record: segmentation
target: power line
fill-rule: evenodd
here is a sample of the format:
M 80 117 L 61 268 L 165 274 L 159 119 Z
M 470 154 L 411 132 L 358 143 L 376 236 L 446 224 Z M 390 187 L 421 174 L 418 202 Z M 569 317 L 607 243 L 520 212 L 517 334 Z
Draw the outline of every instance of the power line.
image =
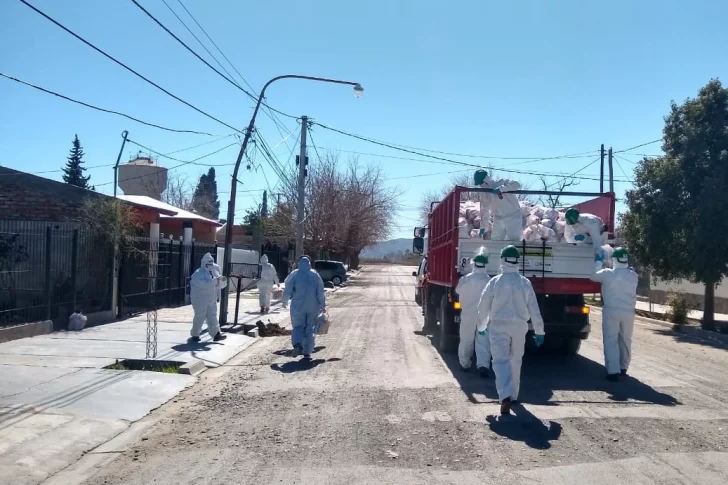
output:
M 625 161 L 630 162 L 630 161 L 618 155 L 613 154 L 615 159 L 615 161 L 623 174 L 628 180 L 631 183 L 633 183 L 633 180 L 631 180 L 617 159 L 621 159 Z
M 234 142 L 219 149 L 191 160 L 187 161 L 178 159 L 154 150 L 139 143 L 127 138 L 127 142 L 137 146 L 154 154 L 167 159 L 185 164 L 189 164 L 202 166 L 213 167 L 234 166 L 234 163 L 220 164 L 213 164 L 195 163 L 200 160 L 216 154 L 230 147 L 238 145 L 238 143 Z
M 175 129 L 144 121 L 121 112 L 116 111 L 103 108 L 81 101 L 77 100 L 56 92 L 44 88 L 31 83 L 5 74 L 0 72 L 0 76 L 46 93 L 77 104 L 99 111 L 124 117 L 131 120 L 142 124 L 148 126 L 172 132 L 196 134 L 202 135 L 215 136 L 210 133 L 188 130 Z
M 258 97 L 245 89 L 232 79 L 221 72 L 202 57 L 177 36 L 148 11 L 135 0 L 130 0 L 160 27 L 171 36 L 187 50 L 198 59 L 229 83 L 257 102 L 258 101 Z M 261 104 L 285 116 L 295 119 L 295 116 L 276 110 L 264 103 Z M 26 0 L 20 0 L 24 2 Z
M 417 152 L 411 150 L 417 150 L 421 152 L 426 152 L 446 155 L 480 159 L 507 160 L 524 160 L 533 161 L 550 160 L 583 156 L 589 155 L 598 152 L 598 150 L 593 150 L 579 153 L 555 156 L 543 157 L 505 157 L 482 155 L 464 154 L 434 150 L 381 141 L 364 136 L 348 132 L 324 125 L 315 121 L 312 123 L 334 132 L 374 144 L 387 147 L 392 149 L 415 154 L 422 156 L 449 161 L 449 160 Z
M 21 172 L 30 175 L 40 175 L 54 173 L 63 172 L 63 169 L 55 169 L 51 170 L 32 172 Z M 114 167 L 116 164 L 100 164 L 102 165 L 87 166 L 82 167 L 86 170 L 101 168 Z M 9 176 L 15 174 L 0 174 L 0 176 Z M 13 170 L 17 170 L 10 167 L 6 167 Z
M 174 154 L 193 149 L 210 144 L 212 144 L 223 140 L 232 136 L 234 136 L 234 134 L 229 134 L 219 138 L 203 143 L 170 152 L 168 152 L 165 156 Z
M 654 140 L 634 146 L 626 149 L 620 150 L 613 152 L 614 153 L 621 153 L 626 152 L 649 145 L 660 142 L 662 141 L 662 137 L 658 139 Z
M 176 100 L 195 110 L 199 113 L 237 132 L 241 133 L 243 132 L 229 124 L 224 122 L 177 96 L 144 76 L 125 64 L 104 51 L 63 25 L 25 0 L 18 0 L 22 3 L 57 26 L 110 60 L 117 64 Z

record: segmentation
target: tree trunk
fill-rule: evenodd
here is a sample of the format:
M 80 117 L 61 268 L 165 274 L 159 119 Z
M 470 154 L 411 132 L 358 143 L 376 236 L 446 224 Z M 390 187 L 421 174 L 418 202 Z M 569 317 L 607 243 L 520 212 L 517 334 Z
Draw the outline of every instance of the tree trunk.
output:
M 360 265 L 359 256 L 359 252 L 354 252 L 350 257 L 350 269 L 359 269 L 359 263 Z
M 715 284 L 711 281 L 706 281 L 705 286 L 703 318 L 701 324 L 702 328 L 708 330 L 715 330 L 714 309 L 714 303 Z

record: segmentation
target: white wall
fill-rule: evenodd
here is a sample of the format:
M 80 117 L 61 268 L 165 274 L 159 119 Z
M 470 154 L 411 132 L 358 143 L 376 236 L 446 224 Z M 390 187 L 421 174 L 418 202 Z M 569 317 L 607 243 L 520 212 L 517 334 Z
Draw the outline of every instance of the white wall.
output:
M 231 263 L 244 263 L 258 265 L 260 259 L 257 251 L 237 249 L 233 248 L 231 250 Z M 224 259 L 224 246 L 219 246 L 217 250 L 217 260 L 221 266 Z M 233 292 L 237 291 L 237 278 L 230 278 L 229 285 L 229 291 Z M 243 288 L 248 285 L 254 280 L 245 277 L 242 281 Z
M 657 280 L 656 282 L 652 283 L 650 289 L 655 290 L 681 292 L 698 295 L 704 295 L 705 289 L 705 285 L 701 283 L 697 284 L 684 280 L 667 281 Z M 728 299 L 728 284 L 724 284 L 718 285 L 715 292 L 716 297 Z

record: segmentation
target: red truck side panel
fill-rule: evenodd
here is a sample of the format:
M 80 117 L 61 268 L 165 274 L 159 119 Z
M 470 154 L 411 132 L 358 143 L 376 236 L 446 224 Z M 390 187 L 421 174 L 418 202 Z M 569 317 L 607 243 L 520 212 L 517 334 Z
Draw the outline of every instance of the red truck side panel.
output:
M 428 259 L 428 283 L 444 286 L 453 287 L 457 285 L 457 249 L 459 233 L 458 226 L 460 203 L 460 188 L 456 187 L 454 191 L 450 192 L 443 200 L 438 203 L 430 215 L 429 224 Z
M 614 231 L 615 207 L 615 193 L 609 193 L 607 194 L 585 202 L 573 205 L 581 212 L 593 214 L 601 218 L 605 225 L 607 225 L 608 231 L 612 236 Z

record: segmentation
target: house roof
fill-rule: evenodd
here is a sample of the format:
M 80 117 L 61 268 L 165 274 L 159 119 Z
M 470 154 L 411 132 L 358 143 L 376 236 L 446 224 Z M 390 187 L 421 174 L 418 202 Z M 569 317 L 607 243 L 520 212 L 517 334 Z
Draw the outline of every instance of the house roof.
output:
M 118 198 L 135 205 L 157 210 L 160 214 L 160 219 L 168 219 L 191 220 L 206 223 L 218 227 L 223 225 L 217 221 L 206 218 L 200 215 L 171 205 L 152 198 L 147 196 L 135 195 L 117 195 Z

